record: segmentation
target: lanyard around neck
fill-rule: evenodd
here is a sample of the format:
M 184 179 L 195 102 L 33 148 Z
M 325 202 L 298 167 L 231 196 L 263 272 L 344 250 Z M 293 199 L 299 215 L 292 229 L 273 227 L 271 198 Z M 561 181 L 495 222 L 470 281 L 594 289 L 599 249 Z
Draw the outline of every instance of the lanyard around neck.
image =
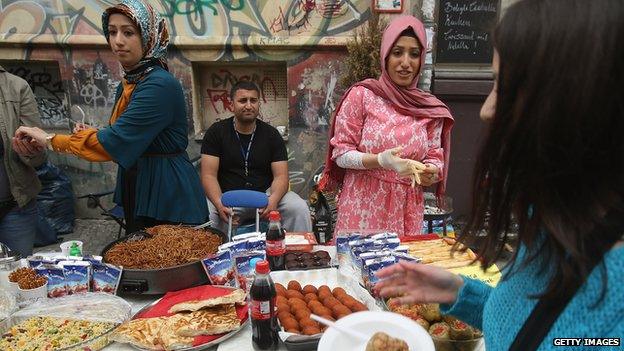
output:
M 244 150 L 243 145 L 238 132 L 235 127 L 235 122 L 233 118 L 233 127 L 240 146 L 241 154 L 244 160 L 245 173 L 245 177 L 249 175 L 249 165 L 248 161 L 252 144 L 254 137 L 257 125 L 258 124 L 255 125 L 248 144 L 247 146 L 247 150 Z

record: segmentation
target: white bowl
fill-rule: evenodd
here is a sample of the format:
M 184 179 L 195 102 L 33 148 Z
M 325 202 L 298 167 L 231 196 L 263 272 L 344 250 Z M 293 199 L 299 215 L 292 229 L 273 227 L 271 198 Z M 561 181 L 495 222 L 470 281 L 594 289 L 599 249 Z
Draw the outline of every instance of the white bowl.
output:
M 25 290 L 18 287 L 18 300 L 22 302 L 31 301 L 47 298 L 47 291 L 48 283 L 46 282 L 43 286 L 33 289 L 27 289 Z
M 64 256 L 70 256 L 70 249 L 73 243 L 76 243 L 78 246 L 82 256 L 83 250 L 83 242 L 78 240 L 70 240 L 72 241 L 67 241 L 60 244 L 61 251 Z
M 19 286 L 17 282 L 10 282 L 9 280 L 8 285 L 8 286 L 6 290 L 10 292 L 11 293 L 16 296 L 18 293 Z
M 361 333 L 372 337 L 375 332 L 383 332 L 393 337 L 403 339 L 408 345 L 410 351 L 434 351 L 434 344 L 428 332 L 421 326 L 414 321 L 399 314 L 388 312 L 365 311 L 351 314 L 338 320 L 336 323 L 340 326 L 356 330 Z M 366 343 L 361 343 L 354 339 L 349 335 L 343 333 L 332 328 L 328 328 L 324 333 L 319 342 L 318 351 L 348 350 L 361 351 L 365 350 Z

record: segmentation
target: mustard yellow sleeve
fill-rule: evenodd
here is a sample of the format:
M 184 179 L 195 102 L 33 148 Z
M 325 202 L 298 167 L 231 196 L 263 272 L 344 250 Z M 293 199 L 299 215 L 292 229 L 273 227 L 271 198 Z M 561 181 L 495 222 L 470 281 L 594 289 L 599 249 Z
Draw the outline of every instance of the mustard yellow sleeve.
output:
M 96 162 L 100 162 L 111 161 L 112 159 L 99 142 L 97 138 L 97 129 L 87 129 L 71 135 L 56 135 L 51 141 L 53 149 L 58 152 L 70 153 L 89 161 Z

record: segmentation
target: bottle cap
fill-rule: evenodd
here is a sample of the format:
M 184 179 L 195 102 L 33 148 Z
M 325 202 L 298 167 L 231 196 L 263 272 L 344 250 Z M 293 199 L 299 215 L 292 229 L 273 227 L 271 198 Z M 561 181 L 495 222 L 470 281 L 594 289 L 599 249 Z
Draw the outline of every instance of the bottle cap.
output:
M 257 262 L 262 261 L 262 259 L 257 257 L 250 259 L 250 267 L 255 270 Z
M 262 274 L 266 274 L 270 272 L 269 264 L 268 261 L 264 260 L 261 260 L 256 263 L 256 273 Z
M 279 212 L 277 211 L 271 211 L 269 214 L 269 220 L 272 221 L 280 221 L 281 218 Z

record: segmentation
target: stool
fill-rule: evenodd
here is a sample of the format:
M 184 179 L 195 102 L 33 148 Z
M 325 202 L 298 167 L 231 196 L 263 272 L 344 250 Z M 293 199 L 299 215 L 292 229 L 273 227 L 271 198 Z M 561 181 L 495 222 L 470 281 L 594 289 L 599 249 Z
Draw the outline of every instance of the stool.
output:
M 433 232 L 433 222 L 437 220 L 442 220 L 443 229 L 443 236 L 446 237 L 447 235 L 447 220 L 450 216 L 450 213 L 442 215 L 434 214 L 436 215 L 426 214 L 424 215 L 424 219 L 427 223 L 428 234 L 432 234 Z
M 428 235 L 429 234 L 433 233 L 433 222 L 437 220 L 441 220 L 443 227 L 443 236 L 446 237 L 447 235 L 447 221 L 451 216 L 453 212 L 452 198 L 448 196 L 445 196 L 442 204 L 439 204 L 434 194 L 430 193 L 424 193 L 424 216 L 423 220 L 427 222 Z
M 259 209 L 264 208 L 268 205 L 268 196 L 263 192 L 248 190 L 231 190 L 233 191 L 228 191 L 222 194 L 221 201 L 223 205 L 231 209 L 232 209 L 232 215 L 229 216 L 228 221 L 228 239 L 232 239 L 232 231 L 233 207 L 250 208 L 255 208 L 256 219 L 255 228 L 258 233 L 260 230 L 260 220 Z

